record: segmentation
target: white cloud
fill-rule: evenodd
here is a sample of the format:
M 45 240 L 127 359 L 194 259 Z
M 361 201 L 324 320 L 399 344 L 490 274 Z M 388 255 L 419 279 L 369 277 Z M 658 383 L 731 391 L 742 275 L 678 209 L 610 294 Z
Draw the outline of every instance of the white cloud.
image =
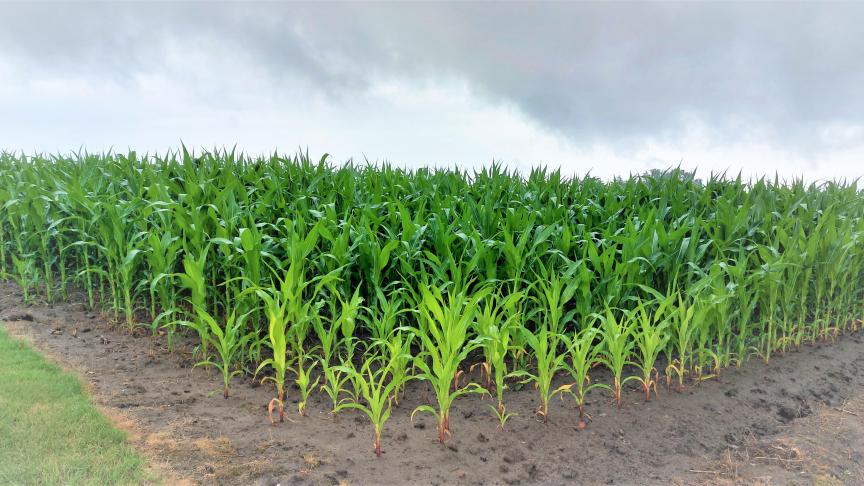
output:
M 535 65 L 522 58 L 524 72 L 460 70 L 460 64 L 445 64 L 440 52 L 413 67 L 405 54 L 428 52 L 396 44 L 393 37 L 366 39 L 353 30 L 354 37 L 330 41 L 340 34 L 309 24 L 309 14 L 297 17 L 284 29 L 299 42 L 286 53 L 274 44 L 271 51 L 255 49 L 231 36 L 214 36 L 208 29 L 160 29 L 142 45 L 146 24 L 137 25 L 116 42 L 120 50 L 101 42 L 75 65 L 77 59 L 55 55 L 49 43 L 28 55 L 25 49 L 0 49 L 0 148 L 30 152 L 66 152 L 84 147 L 92 151 L 133 149 L 161 153 L 183 140 L 190 147 L 234 146 L 251 153 L 288 152 L 307 146 L 312 154 L 331 153 L 335 162 L 366 159 L 413 167 L 431 165 L 475 168 L 497 160 L 522 171 L 540 164 L 577 176 L 589 172 L 605 178 L 678 165 L 704 176 L 713 170 L 753 177 L 778 173 L 783 177 L 804 176 L 809 180 L 864 176 L 864 124 L 853 121 L 771 123 L 759 115 L 759 96 L 752 98 L 753 111 L 736 110 L 717 118 L 682 103 L 659 114 L 654 128 L 649 115 L 637 102 L 652 92 L 637 93 L 632 109 L 640 120 L 636 136 L 631 125 L 617 134 L 614 120 L 628 117 L 615 91 L 581 94 L 594 111 L 585 120 L 604 119 L 603 104 L 615 102 L 614 113 L 593 136 L 574 135 L 574 131 L 594 132 L 591 126 L 575 129 L 570 120 L 560 126 L 550 122 L 555 116 L 539 116 L 526 99 L 502 94 L 507 92 L 535 94 L 546 113 L 566 112 L 574 96 L 560 96 L 569 77 L 580 75 L 561 62 L 561 73 L 554 72 L 555 59 L 547 57 Z M 633 74 L 624 57 L 616 64 L 602 63 L 596 67 L 609 69 L 619 79 L 618 86 L 640 86 L 622 79 Z M 363 45 L 346 47 L 342 44 L 353 38 L 370 41 L 387 61 L 361 58 Z M 240 29 L 264 17 L 234 15 L 228 25 Z M 488 50 L 499 63 L 510 60 L 497 44 Z M 497 90 L 484 84 L 485 75 L 501 78 Z M 94 53 L 118 55 L 102 67 Z M 663 103 L 675 102 L 674 86 L 663 93 Z M 468 62 L 473 45 L 464 45 L 460 63 Z M 599 53 L 591 51 L 582 68 L 588 70 Z M 73 37 L 79 51 L 91 41 Z M 279 30 L 274 19 L 260 27 Z M 543 84 L 546 77 L 553 79 L 546 93 Z M 531 71 L 533 67 L 543 67 L 542 75 Z M 351 26 L 350 18 L 338 25 Z M 805 133 L 808 143 L 798 143 Z M 644 103 L 650 109 L 657 100 Z

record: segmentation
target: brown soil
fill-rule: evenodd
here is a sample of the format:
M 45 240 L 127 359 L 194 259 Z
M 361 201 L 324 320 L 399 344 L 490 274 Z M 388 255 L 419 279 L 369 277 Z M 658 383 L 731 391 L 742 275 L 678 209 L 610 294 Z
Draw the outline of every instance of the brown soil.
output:
M 189 342 L 181 343 L 180 350 L 168 354 L 162 337 L 134 336 L 109 326 L 105 319 L 77 304 L 23 306 L 16 286 L 0 282 L 0 324 L 11 333 L 31 340 L 38 349 L 83 376 L 97 401 L 118 424 L 130 430 L 132 443 L 174 483 L 178 477 L 192 482 L 224 484 L 509 484 L 533 483 L 628 484 L 864 484 L 864 347 L 861 333 L 841 337 L 837 343 L 821 344 L 772 359 L 770 366 L 754 359 L 739 369 L 725 370 L 721 377 L 678 393 L 662 390 L 659 398 L 644 404 L 640 390 L 628 389 L 621 411 L 612 406 L 607 393 L 592 394 L 586 409 L 595 419 L 581 432 L 572 401 L 553 401 L 547 426 L 532 417 L 538 402 L 533 388 L 506 393 L 507 410 L 519 413 L 499 432 L 489 409 L 490 400 L 475 395 L 458 399 L 450 420 L 454 435 L 446 445 L 439 445 L 432 415 L 418 415 L 412 424 L 409 412 L 432 398 L 425 384 L 415 383 L 385 428 L 382 457 L 377 460 L 372 451 L 372 430 L 364 416 L 349 410 L 336 422 L 330 417 L 324 395 L 316 394 L 309 402 L 309 417 L 295 416 L 297 392 L 290 389 L 286 412 L 291 420 L 271 427 L 267 417 L 267 404 L 273 395 L 272 386 L 261 386 L 251 379 L 235 379 L 230 400 L 223 399 L 216 374 L 190 365 Z

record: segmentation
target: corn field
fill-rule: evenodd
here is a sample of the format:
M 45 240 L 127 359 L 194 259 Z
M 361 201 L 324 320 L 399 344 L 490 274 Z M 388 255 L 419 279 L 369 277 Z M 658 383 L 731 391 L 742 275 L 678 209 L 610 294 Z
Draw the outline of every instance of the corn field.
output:
M 557 413 L 579 413 L 581 427 L 588 425 L 587 393 L 604 393 L 619 407 L 632 382 L 649 401 L 659 392 L 691 386 L 753 358 L 769 361 L 773 356 L 859 328 L 864 314 L 864 201 L 855 183 L 747 180 L 720 174 L 703 181 L 677 169 L 605 182 L 594 177 L 572 178 L 541 168 L 522 175 L 495 165 L 477 172 L 329 163 L 327 156 L 315 162 L 306 154 L 254 158 L 228 151 L 193 154 L 183 151 L 141 158 L 135 153 L 46 157 L 0 154 L 0 278 L 17 282 L 27 302 L 55 302 L 81 291 L 89 307 L 105 312 L 118 326 L 160 334 L 172 348 L 181 334 L 195 339 L 197 364 L 219 371 L 220 389 L 228 399 L 233 378 L 244 373 L 274 384 L 268 415 L 274 424 L 284 420 L 286 393 L 299 393 L 297 414 L 306 414 L 309 395 L 324 393 L 334 415 L 353 408 L 367 415 L 374 430 L 376 452 L 380 454 L 383 427 L 414 379 L 428 383 L 435 400 L 412 411 L 434 415 L 441 443 L 451 437 L 451 411 L 465 394 L 490 395 L 490 422 L 506 427 L 508 386 L 529 385 L 539 398 L 538 420 L 547 421 Z M 557 397 L 572 399 L 573 408 L 552 409 Z M 591 379 L 601 369 L 608 380 Z

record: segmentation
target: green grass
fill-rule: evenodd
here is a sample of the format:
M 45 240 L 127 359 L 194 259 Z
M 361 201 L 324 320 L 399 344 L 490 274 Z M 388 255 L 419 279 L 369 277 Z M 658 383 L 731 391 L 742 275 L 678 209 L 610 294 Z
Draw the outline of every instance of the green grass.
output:
M 114 428 L 102 414 L 93 406 L 76 377 L 64 372 L 56 365 L 47 361 L 24 342 L 10 338 L 4 331 L 0 329 L 0 484 L 77 484 L 140 484 L 149 480 L 144 461 L 129 447 L 124 433 Z

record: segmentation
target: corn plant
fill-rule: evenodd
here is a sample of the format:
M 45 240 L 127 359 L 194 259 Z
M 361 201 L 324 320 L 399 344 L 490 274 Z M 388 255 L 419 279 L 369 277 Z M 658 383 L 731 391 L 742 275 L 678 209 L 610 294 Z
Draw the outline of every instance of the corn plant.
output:
M 684 388 L 684 378 L 689 372 L 691 349 L 695 328 L 693 321 L 696 306 L 686 301 L 684 296 L 679 291 L 677 295 L 677 306 L 671 311 L 670 328 L 671 336 L 670 356 L 674 356 L 667 366 L 667 384 L 671 384 L 670 376 L 673 371 L 677 376 L 677 390 L 681 392 Z
M 207 282 L 205 274 L 207 251 L 201 253 L 197 258 L 188 254 L 183 257 L 184 273 L 158 274 L 151 283 L 151 288 L 159 285 L 162 280 L 174 278 L 178 279 L 182 287 L 189 291 L 187 302 L 192 311 L 185 311 L 193 321 L 199 317 L 193 310 L 206 308 Z M 202 333 L 206 332 L 207 327 L 198 322 L 190 326 L 198 332 L 201 345 L 199 349 L 203 360 L 208 360 L 208 342 Z M 172 307 L 154 319 L 154 326 L 162 317 L 171 315 L 182 309 Z M 169 336 L 173 335 L 175 324 L 186 322 L 181 320 L 171 320 L 167 326 Z
M 229 388 L 231 379 L 237 375 L 243 373 L 242 367 L 238 366 L 244 348 L 252 338 L 252 334 L 244 331 L 246 314 L 238 316 L 234 310 L 229 314 L 223 327 L 205 309 L 195 308 L 200 320 L 207 327 L 207 331 L 199 333 L 211 344 L 219 360 L 207 360 L 198 362 L 195 366 L 211 366 L 215 368 L 221 373 L 223 380 L 223 395 L 225 399 L 229 398 Z
M 520 305 L 524 298 L 524 294 L 517 292 L 504 297 L 499 293 L 490 293 L 483 301 L 477 314 L 476 321 L 476 333 L 482 340 L 482 346 L 484 361 L 479 364 L 485 376 L 485 387 L 491 392 L 493 388 L 497 399 L 496 405 L 490 407 L 499 422 L 499 428 L 503 429 L 508 419 L 515 414 L 507 412 L 503 399 L 503 392 L 507 387 L 505 379 L 512 376 L 507 367 L 506 359 L 512 347 L 511 342 L 511 333 L 516 329 L 521 329 L 519 319 L 521 318 Z
M 565 337 L 568 361 L 565 366 L 574 381 L 564 391 L 574 397 L 575 402 L 579 412 L 579 427 L 584 428 L 587 424 L 585 418 L 591 419 L 585 411 L 585 402 L 587 394 L 593 389 L 600 389 L 613 390 L 610 386 L 604 383 L 592 382 L 590 375 L 590 371 L 599 361 L 598 355 L 601 350 L 601 346 L 597 345 L 596 341 L 599 330 L 591 325 L 576 332 L 570 337 Z
M 107 265 L 105 274 L 107 278 L 112 299 L 112 306 L 115 321 L 119 321 L 119 313 L 122 307 L 125 315 L 127 327 L 131 329 L 134 325 L 134 304 L 136 297 L 133 293 L 138 288 L 137 269 L 138 256 L 141 252 L 139 245 L 143 235 L 139 232 L 134 232 L 135 228 L 125 223 L 132 208 L 121 205 L 103 204 L 97 222 L 97 232 L 102 242 L 99 247 L 103 250 Z
M 269 321 L 268 334 L 273 355 L 259 365 L 258 371 L 269 365 L 274 369 L 277 395 L 269 406 L 272 423 L 272 410 L 274 405 L 278 407 L 280 422 L 284 421 L 284 391 L 285 373 L 287 369 L 295 374 L 295 383 L 300 388 L 301 398 L 298 404 L 298 414 L 304 415 L 309 394 L 318 384 L 320 377 L 312 378 L 312 373 L 318 362 L 311 350 L 306 347 L 307 334 L 324 302 L 315 300 L 323 288 L 338 279 L 337 271 L 307 279 L 306 274 L 306 258 L 316 245 L 318 237 L 318 227 L 313 227 L 306 235 L 302 233 L 302 221 L 285 223 L 287 234 L 286 241 L 290 246 L 284 278 L 278 278 L 278 287 L 269 289 L 251 288 L 264 301 L 264 309 Z M 291 353 L 289 358 L 289 345 Z
M 360 295 L 360 290 L 358 286 L 349 300 L 343 299 L 340 293 L 335 293 L 341 307 L 338 312 L 334 325 L 340 332 L 343 345 L 347 348 L 349 359 L 354 355 L 353 346 L 356 341 L 355 337 L 355 333 L 358 317 L 362 309 L 363 298 Z
M 339 371 L 348 375 L 354 388 L 353 396 L 357 398 L 339 403 L 335 410 L 354 409 L 361 411 L 369 418 L 374 430 L 373 441 L 374 450 L 377 457 L 381 457 L 381 439 L 384 426 L 390 417 L 394 398 L 399 388 L 403 386 L 407 377 L 403 375 L 392 373 L 394 366 L 398 366 L 397 361 L 400 357 L 392 357 L 381 366 L 382 356 L 371 356 L 365 360 L 359 370 L 347 364 L 340 367 Z
M 782 284 L 783 270 L 786 265 L 777 249 L 771 246 L 763 245 L 758 248 L 761 260 L 765 262 L 755 274 L 760 288 L 759 296 L 761 297 L 760 306 L 760 314 L 762 329 L 759 335 L 760 342 L 757 347 L 757 353 L 768 363 L 777 341 L 777 318 L 779 310 L 780 295 Z
M 369 309 L 369 312 L 359 316 L 365 327 L 370 332 L 372 339 L 376 340 L 387 339 L 395 329 L 399 327 L 399 320 L 409 311 L 404 306 L 403 296 L 402 298 L 403 289 L 397 288 L 391 290 L 389 296 L 380 288 L 375 288 L 374 306 Z
M 462 395 L 473 393 L 483 393 L 487 391 L 474 382 L 461 386 L 457 383 L 460 367 L 470 352 L 482 345 L 479 339 L 469 339 L 468 332 L 474 322 L 479 301 L 489 292 L 488 288 L 476 292 L 469 297 L 464 290 L 451 289 L 446 295 L 438 287 L 421 285 L 419 306 L 421 327 L 412 329 L 420 341 L 420 352 L 414 359 L 414 365 L 419 371 L 415 377 L 427 381 L 432 387 L 437 400 L 437 408 L 427 405 L 419 405 L 412 413 L 412 419 L 417 412 L 431 412 L 436 418 L 439 442 L 443 444 L 452 434 L 450 427 L 450 413 L 453 402 Z
M 410 367 L 413 360 L 411 348 L 416 336 L 408 329 L 404 329 L 400 328 L 393 331 L 387 339 L 373 341 L 373 344 L 379 345 L 382 349 L 382 355 L 386 357 L 392 378 L 398 384 L 393 390 L 393 403 L 397 406 L 399 405 L 400 395 L 404 394 L 406 384 L 413 376 Z
M 600 330 L 602 350 L 600 360 L 612 373 L 613 379 L 612 390 L 615 404 L 619 408 L 623 405 L 622 394 L 623 385 L 629 381 L 639 379 L 635 376 L 623 377 L 623 371 L 625 366 L 632 364 L 630 360 L 635 343 L 632 337 L 635 329 L 635 321 L 627 312 L 617 318 L 611 309 L 607 308 L 604 314 L 600 315 Z
M 290 296 L 286 291 L 286 283 L 282 281 L 282 291 L 274 289 L 256 289 L 255 292 L 264 304 L 264 310 L 268 320 L 268 343 L 272 353 L 272 357 L 266 359 L 259 364 L 256 374 L 266 367 L 271 367 L 275 376 L 267 376 L 262 379 L 262 383 L 266 381 L 273 381 L 276 388 L 276 397 L 271 400 L 268 405 L 268 413 L 271 423 L 275 423 L 273 419 L 273 408 L 278 408 L 279 422 L 284 422 L 284 406 L 285 396 L 284 389 L 286 373 L 290 365 L 288 353 L 288 337 L 290 321 L 287 312 Z
M 169 230 L 158 235 L 151 233 L 147 238 L 147 247 L 145 251 L 145 259 L 151 276 L 149 288 L 150 308 L 151 318 L 155 321 L 160 313 L 173 309 L 176 298 L 174 288 L 169 284 L 167 279 L 156 280 L 161 275 L 171 274 L 177 257 L 182 246 L 182 242 Z M 157 304 L 159 307 L 157 312 Z
M 571 300 L 577 289 L 577 282 L 573 281 L 565 283 L 565 279 L 544 268 L 544 274 L 538 277 L 536 285 L 539 292 L 536 328 L 532 331 L 524 327 L 521 328 L 523 338 L 535 362 L 535 371 L 520 370 L 514 373 L 513 377 L 522 377 L 524 382 L 533 382 L 539 394 L 540 406 L 536 412 L 537 416 L 541 417 L 544 423 L 548 423 L 549 409 L 549 399 L 569 389 L 572 385 L 566 384 L 554 388 L 552 383 L 557 374 L 566 369 L 566 353 L 564 349 L 565 339 L 563 333 L 564 327 L 570 321 L 573 311 L 565 313 L 565 306 Z
M 16 271 L 15 275 L 15 281 L 22 291 L 23 295 L 23 299 L 25 303 L 30 303 L 31 299 L 30 292 L 37 282 L 37 275 L 33 263 L 34 260 L 28 255 L 19 256 L 14 254 L 11 256 L 13 265 Z
M 340 394 L 350 377 L 338 368 L 340 364 L 344 365 L 345 358 L 338 356 L 337 346 L 340 344 L 339 329 L 332 320 L 320 315 L 315 315 L 313 321 L 314 330 L 320 344 L 319 348 L 321 355 L 319 359 L 324 380 L 321 388 L 328 396 L 332 403 L 331 413 L 335 419 L 340 399 Z M 336 362 L 337 358 L 341 361 Z
M 645 302 L 640 301 L 635 309 L 631 314 L 632 318 L 637 322 L 633 330 L 637 357 L 635 364 L 642 374 L 634 379 L 642 385 L 645 395 L 645 402 L 650 401 L 652 388 L 656 396 L 659 373 L 654 366 L 659 355 L 666 345 L 669 339 L 667 328 L 668 323 L 665 313 L 667 301 L 661 301 L 652 313 L 646 307 Z
M 313 390 L 317 387 L 320 380 L 320 376 L 315 376 L 314 382 L 312 378 L 315 367 L 321 363 L 314 356 L 311 351 L 306 351 L 303 346 L 294 340 L 296 352 L 293 362 L 293 366 L 292 370 L 295 374 L 295 382 L 300 392 L 300 399 L 298 402 L 298 414 L 302 416 L 306 416 L 306 408 L 309 396 Z

